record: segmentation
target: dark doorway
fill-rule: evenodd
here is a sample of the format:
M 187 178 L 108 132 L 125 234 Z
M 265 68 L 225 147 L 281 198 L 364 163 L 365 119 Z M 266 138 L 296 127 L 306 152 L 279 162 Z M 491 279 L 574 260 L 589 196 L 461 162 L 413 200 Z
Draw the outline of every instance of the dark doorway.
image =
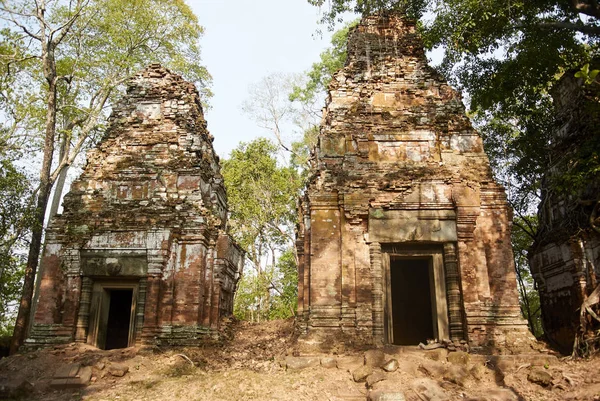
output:
M 399 345 L 415 345 L 434 338 L 430 268 L 430 258 L 411 259 L 391 258 L 390 263 L 392 309 L 393 335 L 393 343 Z
M 106 337 L 105 350 L 123 348 L 129 347 L 130 322 L 132 309 L 132 303 L 133 289 L 110 289 L 110 303 L 106 331 Z

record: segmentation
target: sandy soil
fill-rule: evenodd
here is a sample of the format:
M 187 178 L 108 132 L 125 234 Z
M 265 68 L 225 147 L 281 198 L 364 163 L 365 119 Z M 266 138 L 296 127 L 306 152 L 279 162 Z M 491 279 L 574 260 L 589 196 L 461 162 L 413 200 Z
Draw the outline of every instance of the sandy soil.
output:
M 573 361 L 565 358 L 553 358 L 542 366 L 531 366 L 525 357 L 516 365 L 497 367 L 492 360 L 483 356 L 473 356 L 464 366 L 447 362 L 443 352 L 435 351 L 423 351 L 413 348 L 386 349 L 386 359 L 396 358 L 399 363 L 399 369 L 389 374 L 379 369 L 373 369 L 380 381 L 368 387 L 366 383 L 354 381 L 351 370 L 317 366 L 299 370 L 285 369 L 285 356 L 294 350 L 293 322 L 288 320 L 252 324 L 245 322 L 235 323 L 233 331 L 234 338 L 226 344 L 206 346 L 202 348 L 165 348 L 151 347 L 104 351 L 80 344 L 73 344 L 36 351 L 0 359 L 0 386 L 19 387 L 23 390 L 15 399 L 38 401 L 79 400 L 99 401 L 126 400 L 366 400 L 369 394 L 401 392 L 407 401 L 438 400 L 475 400 L 480 401 L 537 400 L 600 400 L 600 358 Z M 83 366 L 93 366 L 93 375 L 90 385 L 82 389 L 57 391 L 48 386 L 54 373 L 61 365 L 78 362 Z M 536 369 L 549 373 L 552 379 L 546 387 L 528 379 Z M 122 377 L 116 377 L 109 373 L 111 366 L 128 367 L 128 372 Z M 356 350 L 354 357 L 362 354 Z

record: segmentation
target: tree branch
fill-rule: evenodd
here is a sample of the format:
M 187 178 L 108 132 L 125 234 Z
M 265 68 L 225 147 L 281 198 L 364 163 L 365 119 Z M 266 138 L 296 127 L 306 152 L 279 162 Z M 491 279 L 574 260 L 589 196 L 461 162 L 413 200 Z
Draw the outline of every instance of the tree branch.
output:
M 107 89 L 102 95 L 100 100 L 95 110 L 87 118 L 88 123 L 83 127 L 79 138 L 71 153 L 61 160 L 55 170 L 50 177 L 50 183 L 53 184 L 56 180 L 62 170 L 67 166 L 73 163 L 73 162 L 79 153 L 90 133 L 96 124 L 100 113 L 109 97 L 113 89 Z
M 585 1 L 577 0 L 571 0 L 572 5 L 576 12 L 580 13 L 597 18 L 600 18 L 600 9 L 596 0 Z
M 61 43 L 64 38 L 67 34 L 72 26 L 79 17 L 85 7 L 89 4 L 89 0 L 85 0 L 87 1 L 79 2 L 78 0 L 78 4 L 76 10 L 69 20 L 59 27 L 55 29 L 50 32 L 49 37 L 52 38 L 55 33 L 59 32 L 57 36 L 51 40 L 52 44 L 56 46 Z
M 558 21 L 554 22 L 544 22 L 536 24 L 541 28 L 544 29 L 554 29 L 575 31 L 578 32 L 593 36 L 600 36 L 600 26 L 579 24 L 568 22 L 563 22 Z
M 0 12 L 3 12 L 9 15 L 1 18 L 11 22 L 22 30 L 28 36 L 37 40 L 41 42 L 43 38 L 39 35 L 35 34 L 29 30 L 26 26 L 19 22 L 14 18 L 14 15 L 24 16 L 29 17 L 33 17 L 33 15 L 22 14 L 6 8 L 2 6 L 0 8 Z

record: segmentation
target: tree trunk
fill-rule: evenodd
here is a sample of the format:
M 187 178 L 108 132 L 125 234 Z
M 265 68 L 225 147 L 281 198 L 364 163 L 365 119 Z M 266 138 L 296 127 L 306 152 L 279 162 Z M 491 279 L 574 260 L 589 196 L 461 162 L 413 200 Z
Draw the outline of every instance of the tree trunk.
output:
M 69 167 L 69 165 L 67 165 L 59 171 L 60 173 L 56 182 L 49 215 L 49 221 L 57 214 L 61 199 L 62 199 L 62 194 L 66 180 Z M 61 161 L 66 157 L 68 157 L 68 153 L 70 145 L 69 139 L 66 135 L 62 135 L 61 141 L 61 145 L 59 157 L 59 161 Z
M 39 261 L 44 225 L 44 219 L 52 184 L 50 180 L 56 125 L 57 78 L 53 44 L 49 38 L 48 42 L 42 41 L 42 56 L 44 75 L 48 84 L 47 101 L 47 108 L 45 130 L 44 153 L 42 167 L 40 174 L 40 184 L 35 214 L 35 218 L 25 273 L 22 295 L 9 353 L 14 354 L 23 343 L 27 334 L 28 322 L 30 318 L 35 281 Z

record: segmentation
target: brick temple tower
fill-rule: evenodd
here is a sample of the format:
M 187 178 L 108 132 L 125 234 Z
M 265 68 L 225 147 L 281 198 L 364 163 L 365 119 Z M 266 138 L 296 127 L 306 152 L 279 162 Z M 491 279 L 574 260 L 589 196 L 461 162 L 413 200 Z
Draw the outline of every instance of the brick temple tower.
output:
M 38 345 L 73 341 L 86 342 L 104 349 L 124 347 L 142 343 L 193 345 L 218 334 L 221 317 L 232 313 L 233 296 L 243 261 L 243 253 L 226 233 L 227 201 L 218 159 L 212 147 L 212 137 L 207 131 L 198 93 L 194 85 L 158 65 L 153 65 L 131 77 L 127 85 L 127 95 L 114 107 L 105 135 L 97 147 L 88 153 L 88 161 L 81 176 L 73 184 L 64 201 L 64 212 L 50 221 L 40 272 L 39 300 L 27 345 Z
M 510 237 L 512 213 L 507 204 L 504 188 L 494 181 L 481 139 L 467 117 L 459 95 L 428 65 L 422 42 L 413 23 L 394 15 L 366 17 L 349 33 L 347 65 L 332 78 L 310 181 L 300 208 L 301 220 L 297 241 L 299 252 L 299 313 L 302 345 L 326 350 L 335 342 L 362 344 L 417 344 L 428 339 L 467 340 L 472 346 L 516 348 L 532 339 L 520 314 Z

